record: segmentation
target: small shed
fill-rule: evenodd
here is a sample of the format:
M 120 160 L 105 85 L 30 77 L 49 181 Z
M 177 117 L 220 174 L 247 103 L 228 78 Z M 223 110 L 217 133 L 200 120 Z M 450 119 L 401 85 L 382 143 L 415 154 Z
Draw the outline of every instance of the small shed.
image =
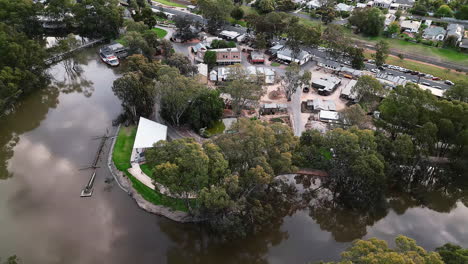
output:
M 144 157 L 143 152 L 148 148 L 152 148 L 154 144 L 161 140 L 167 140 L 167 126 L 161 124 L 143 117 L 140 117 L 136 134 L 132 151 L 131 162 L 140 162 Z

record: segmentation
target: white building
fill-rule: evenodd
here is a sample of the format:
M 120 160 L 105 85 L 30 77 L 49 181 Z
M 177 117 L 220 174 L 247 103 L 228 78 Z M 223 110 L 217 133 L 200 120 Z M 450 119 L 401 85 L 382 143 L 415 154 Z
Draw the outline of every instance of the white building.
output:
M 392 0 L 374 0 L 373 2 L 373 6 L 376 7 L 388 9 L 392 3 Z
M 306 3 L 307 8 L 312 9 L 317 9 L 321 7 L 322 5 L 319 0 L 312 0 Z
M 320 120 L 325 121 L 335 121 L 339 120 L 339 113 L 335 111 L 322 110 L 319 112 L 319 116 Z
M 352 80 L 343 88 L 342 88 L 340 96 L 341 97 L 345 99 L 352 100 L 354 101 L 355 100 L 358 98 L 357 94 L 352 92 L 353 87 L 356 85 L 357 81 L 358 80 Z
M 447 27 L 447 37 L 451 36 L 455 36 L 457 38 L 457 42 L 459 42 L 462 40 L 464 33 L 464 29 L 463 25 L 459 24 L 449 24 Z
M 389 26 L 390 24 L 396 20 L 396 16 L 393 14 L 388 13 L 388 14 L 385 15 L 385 20 L 384 22 L 385 28 Z
M 254 81 L 260 80 L 264 82 L 266 84 L 274 84 L 276 79 L 276 72 L 270 68 L 262 67 L 249 66 L 245 68 L 249 75 L 249 80 Z M 225 67 L 219 67 L 218 69 L 216 78 L 210 74 L 210 80 L 214 80 L 223 81 L 229 80 L 229 69 L 231 68 Z
M 278 51 L 276 55 L 277 55 L 277 58 L 285 61 L 292 62 L 294 61 L 300 65 L 301 65 L 307 62 L 311 58 L 311 54 L 306 51 L 301 50 L 294 58 L 292 50 L 291 50 L 288 48 L 283 48 Z
M 239 33 L 234 31 L 230 31 L 224 30 L 219 33 L 219 36 L 225 38 L 229 40 L 234 40 L 242 34 Z
M 342 3 L 340 3 L 335 6 L 335 10 L 339 11 L 352 12 L 354 8 L 355 7 Z
M 405 31 L 413 33 L 417 33 L 418 32 L 421 25 L 421 22 L 419 21 L 406 20 L 402 21 L 400 25 L 401 29 L 405 30 Z
M 144 160 L 144 151 L 148 148 L 152 148 L 154 144 L 159 141 L 167 139 L 167 126 L 161 124 L 150 120 L 143 117 L 140 117 L 133 147 L 131 157 L 131 163 L 135 162 L 136 163 L 140 162 Z

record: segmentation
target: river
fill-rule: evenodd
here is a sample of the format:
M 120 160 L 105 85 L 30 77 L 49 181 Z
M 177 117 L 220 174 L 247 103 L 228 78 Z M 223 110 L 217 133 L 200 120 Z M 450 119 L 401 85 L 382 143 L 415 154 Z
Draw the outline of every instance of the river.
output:
M 352 239 L 375 237 L 392 241 L 396 235 L 403 234 L 416 239 L 421 246 L 431 249 L 449 241 L 468 248 L 468 208 L 459 201 L 451 201 L 434 196 L 430 207 L 417 205 L 399 197 L 392 209 L 373 215 L 357 215 L 327 207 L 315 211 L 303 210 L 286 217 L 273 228 L 242 240 L 222 242 L 201 231 L 196 225 L 180 224 L 142 211 L 128 195 L 118 188 L 115 182 L 109 184 L 104 181 L 111 177 L 103 158 L 98 169 L 93 196 L 89 198 L 79 198 L 80 191 L 89 179 L 91 170 L 79 170 L 91 164 L 100 141 L 92 139 L 103 134 L 120 111 L 120 103 L 111 90 L 112 81 L 119 76 L 118 69 L 111 69 L 99 61 L 95 49 L 82 52 L 81 57 L 83 74 L 70 82 L 61 63 L 51 68 L 51 73 L 59 83 L 58 87 L 41 90 L 29 96 L 19 104 L 15 112 L 0 120 L 0 224 L 0 256 L 5 257 L 16 254 L 26 263 L 196 263 L 302 263 L 321 260 L 336 260 L 342 250 L 349 246 Z

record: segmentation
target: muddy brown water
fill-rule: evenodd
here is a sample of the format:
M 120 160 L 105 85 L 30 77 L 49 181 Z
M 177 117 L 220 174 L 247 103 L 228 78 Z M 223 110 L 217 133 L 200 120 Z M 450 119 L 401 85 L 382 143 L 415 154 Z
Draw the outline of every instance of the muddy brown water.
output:
M 357 215 L 328 206 L 314 212 L 305 209 L 286 217 L 274 227 L 262 233 L 240 240 L 222 242 L 203 232 L 196 225 L 180 224 L 145 212 L 138 208 L 133 200 L 114 183 L 108 184 L 104 181 L 111 176 L 105 166 L 98 168 L 93 197 L 84 199 L 79 197 L 79 193 L 90 177 L 90 170 L 78 170 L 92 163 L 99 142 L 92 138 L 104 133 L 121 109 L 119 100 L 114 96 L 111 87 L 113 80 L 119 77 L 118 69 L 109 68 L 98 60 L 95 49 L 82 52 L 81 57 L 83 73 L 71 82 L 61 63 L 53 67 L 51 73 L 59 83 L 58 88 L 44 89 L 29 96 L 18 105 L 15 112 L 0 120 L 0 224 L 0 256 L 18 255 L 26 263 L 259 263 L 302 263 L 321 260 L 335 260 L 353 239 L 375 237 L 390 241 L 399 233 L 415 238 L 421 246 L 430 249 L 447 242 L 458 243 L 468 248 L 468 208 L 459 201 L 436 201 L 434 208 L 408 205 L 402 205 L 403 209 L 391 209 L 378 215 Z

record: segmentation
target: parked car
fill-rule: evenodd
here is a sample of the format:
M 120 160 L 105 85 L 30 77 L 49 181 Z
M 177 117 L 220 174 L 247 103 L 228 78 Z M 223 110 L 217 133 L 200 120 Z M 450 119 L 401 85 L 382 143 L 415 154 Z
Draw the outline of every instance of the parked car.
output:
M 378 73 L 380 71 L 377 69 L 371 69 L 370 71 L 374 73 Z
M 399 78 L 406 80 L 406 77 L 404 76 L 399 76 Z
M 384 67 L 380 66 L 377 68 L 382 71 L 385 71 Z
M 430 83 L 426 82 L 425 82 L 420 83 L 427 86 L 431 86 Z
M 431 79 L 436 81 L 441 79 L 438 77 L 431 77 L 433 78 Z
M 368 63 L 375 63 L 375 60 L 370 59 L 369 61 L 368 59 Z
M 391 72 L 386 73 L 389 75 L 393 75 L 393 73 Z
M 434 88 L 441 89 L 443 89 L 439 86 L 434 86 Z
M 449 80 L 445 80 L 445 84 L 451 85 L 455 85 L 454 84 L 453 82 Z
M 417 75 L 420 73 L 416 71 L 412 71 L 411 74 L 412 75 Z

